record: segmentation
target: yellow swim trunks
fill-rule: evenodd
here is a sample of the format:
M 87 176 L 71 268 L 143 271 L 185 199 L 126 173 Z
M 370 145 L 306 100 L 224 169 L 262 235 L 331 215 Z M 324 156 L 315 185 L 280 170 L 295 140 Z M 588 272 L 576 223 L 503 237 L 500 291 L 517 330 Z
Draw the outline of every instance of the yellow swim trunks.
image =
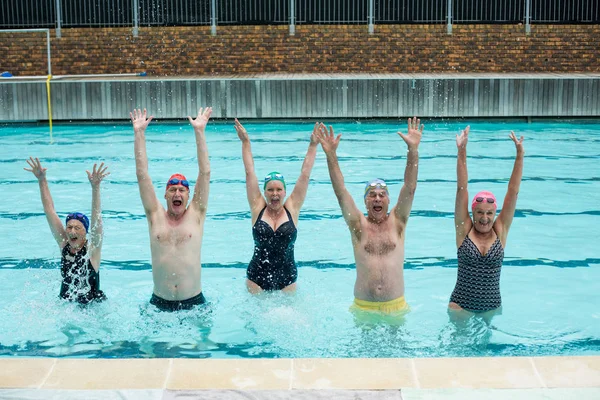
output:
M 395 315 L 400 314 L 404 314 L 410 311 L 410 307 L 405 300 L 404 296 L 388 301 L 382 302 L 375 302 L 357 299 L 355 298 L 350 310 L 357 310 L 375 312 L 385 314 L 391 314 Z

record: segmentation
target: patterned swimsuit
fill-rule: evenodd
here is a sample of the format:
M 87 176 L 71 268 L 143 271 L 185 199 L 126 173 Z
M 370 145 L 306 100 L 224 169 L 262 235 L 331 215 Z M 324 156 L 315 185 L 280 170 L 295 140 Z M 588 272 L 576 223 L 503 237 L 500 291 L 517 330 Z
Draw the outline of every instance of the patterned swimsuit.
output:
M 500 277 L 504 254 L 504 250 L 498 237 L 496 239 L 485 256 L 481 254 L 474 242 L 467 236 L 457 251 L 458 261 L 458 273 L 456 285 L 449 301 L 454 302 L 466 310 L 474 312 L 483 312 L 495 309 L 501 306 L 500 281 Z
M 87 255 L 87 247 L 84 247 L 73 255 L 70 251 L 70 245 L 68 242 L 62 250 L 61 267 L 61 274 L 63 279 L 61 284 L 60 297 L 71 301 L 75 301 L 81 304 L 86 304 L 95 301 L 102 301 L 107 298 L 100 288 L 100 278 L 99 273 L 95 271 Z

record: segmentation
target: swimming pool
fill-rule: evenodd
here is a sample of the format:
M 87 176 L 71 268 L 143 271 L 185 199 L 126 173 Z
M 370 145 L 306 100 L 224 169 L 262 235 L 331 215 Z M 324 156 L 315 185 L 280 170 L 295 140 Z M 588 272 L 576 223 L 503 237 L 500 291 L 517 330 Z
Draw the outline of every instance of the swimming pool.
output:
M 232 124 L 210 123 L 207 134 L 212 170 L 210 198 L 203 245 L 203 290 L 212 307 L 210 312 L 157 313 L 146 306 L 152 291 L 147 225 L 137 187 L 133 154 L 133 132 L 129 125 L 65 125 L 54 127 L 54 143 L 50 145 L 46 127 L 0 127 L 0 185 L 4 197 L 0 205 L 0 232 L 4 241 L 0 249 L 0 356 L 99 357 L 194 357 L 198 358 L 281 357 L 394 357 L 600 354 L 600 257 L 598 247 L 600 232 L 600 125 L 576 123 L 470 123 L 469 166 L 472 193 L 487 187 L 502 201 L 514 159 L 514 146 L 507 136 L 511 129 L 525 136 L 525 169 L 517 211 L 509 237 L 502 279 L 503 315 L 495 317 L 490 327 L 476 318 L 462 330 L 449 323 L 445 309 L 456 278 L 456 253 L 452 218 L 454 205 L 456 150 L 454 135 L 467 123 L 428 123 L 420 149 L 419 182 L 406 238 L 406 297 L 412 309 L 403 327 L 375 326 L 367 330 L 356 326 L 349 312 L 355 275 L 349 235 L 330 184 L 324 155 L 319 148 L 301 218 L 295 256 L 299 266 L 298 292 L 294 297 L 277 294 L 253 297 L 245 289 L 245 268 L 253 250 L 240 144 Z M 28 156 L 38 156 L 44 162 L 56 207 L 61 217 L 73 210 L 90 211 L 91 193 L 85 172 L 96 161 L 105 160 L 111 172 L 102 189 L 105 231 L 101 280 L 109 301 L 86 309 L 59 300 L 58 251 L 43 215 L 37 183 L 32 175 L 22 169 Z M 363 182 L 378 175 L 389 182 L 392 197 L 397 197 L 405 164 L 405 146 L 395 133 L 403 124 L 382 123 L 335 123 L 336 131 L 343 134 L 338 154 L 348 188 L 361 207 Z M 297 178 L 313 124 L 246 124 L 252 140 L 258 177 L 276 168 L 292 183 Z M 150 173 L 159 194 L 166 178 L 176 171 L 195 177 L 197 170 L 193 132 L 187 123 L 152 123 L 147 132 Z

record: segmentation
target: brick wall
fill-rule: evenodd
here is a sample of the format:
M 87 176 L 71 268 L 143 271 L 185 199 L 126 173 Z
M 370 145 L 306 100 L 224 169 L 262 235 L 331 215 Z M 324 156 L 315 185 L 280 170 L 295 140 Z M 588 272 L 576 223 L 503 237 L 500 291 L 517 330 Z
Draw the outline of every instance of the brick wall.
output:
M 447 35 L 445 25 L 377 25 L 375 34 L 369 36 L 366 26 L 296 26 L 296 36 L 289 36 L 288 26 L 219 26 L 217 36 L 211 36 L 209 26 L 184 27 L 140 28 L 139 36 L 134 38 L 131 28 L 95 28 L 63 29 L 61 40 L 52 33 L 52 75 L 147 72 L 152 76 L 175 76 L 259 73 L 266 72 L 305 73 L 336 72 L 340 73 L 465 72 L 600 72 L 600 25 L 534 25 L 529 36 L 522 25 L 454 25 L 452 35 Z M 9 71 L 16 76 L 47 74 L 45 33 L 0 33 L 0 71 Z

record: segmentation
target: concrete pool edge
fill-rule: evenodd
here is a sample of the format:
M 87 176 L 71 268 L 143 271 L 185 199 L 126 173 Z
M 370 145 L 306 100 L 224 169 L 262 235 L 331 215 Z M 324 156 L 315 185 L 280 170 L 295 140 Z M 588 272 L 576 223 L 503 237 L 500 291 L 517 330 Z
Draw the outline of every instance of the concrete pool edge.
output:
M 544 356 L 536 357 L 433 358 L 395 359 L 156 359 L 85 359 L 63 358 L 0 358 L 0 389 L 89 390 L 132 390 L 139 389 L 176 390 L 310 390 L 314 389 L 327 390 L 462 389 L 542 389 L 565 388 L 600 388 L 600 356 Z

